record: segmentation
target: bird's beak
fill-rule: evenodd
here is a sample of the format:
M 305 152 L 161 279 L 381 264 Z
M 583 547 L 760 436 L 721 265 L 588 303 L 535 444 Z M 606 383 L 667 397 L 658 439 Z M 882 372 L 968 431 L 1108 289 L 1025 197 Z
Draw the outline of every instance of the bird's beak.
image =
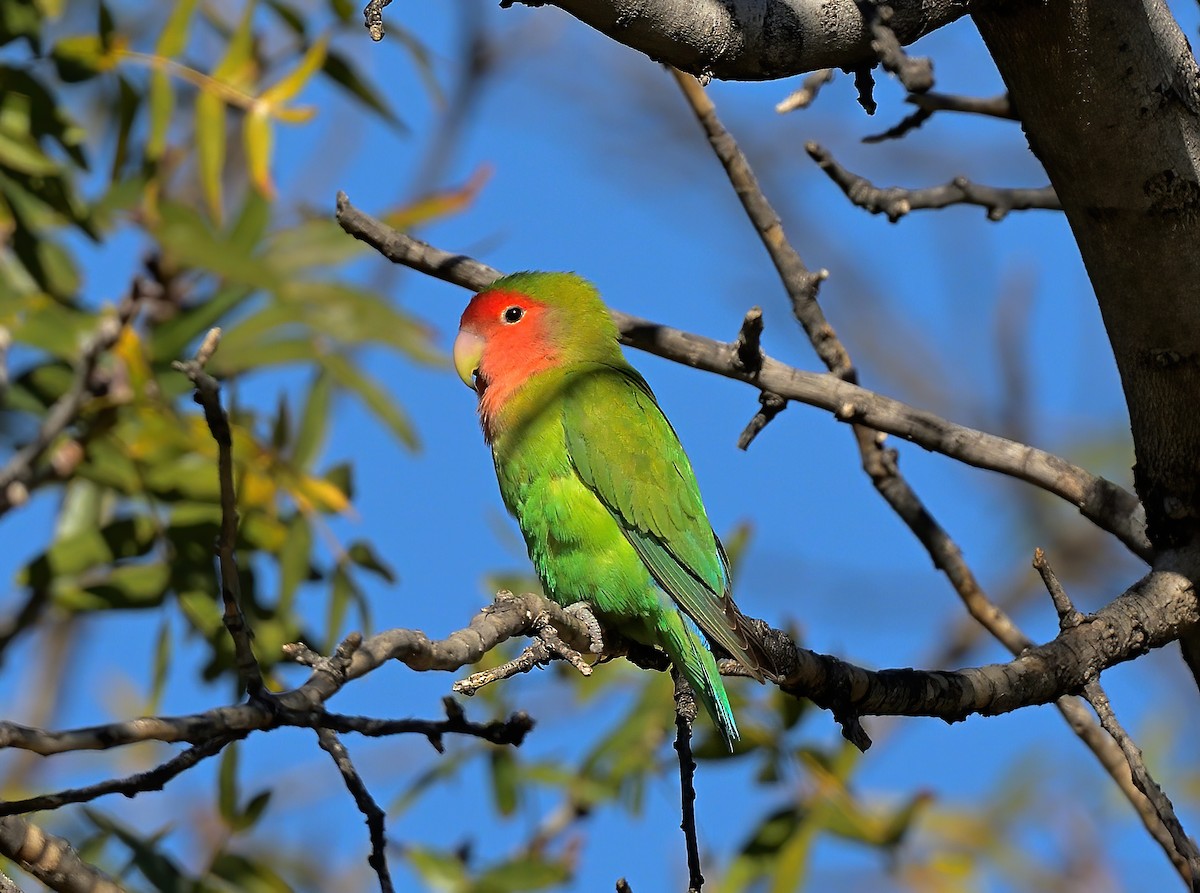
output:
M 484 339 L 477 334 L 460 329 L 453 346 L 453 359 L 456 370 L 464 383 L 469 387 L 476 389 L 476 377 L 484 346 Z

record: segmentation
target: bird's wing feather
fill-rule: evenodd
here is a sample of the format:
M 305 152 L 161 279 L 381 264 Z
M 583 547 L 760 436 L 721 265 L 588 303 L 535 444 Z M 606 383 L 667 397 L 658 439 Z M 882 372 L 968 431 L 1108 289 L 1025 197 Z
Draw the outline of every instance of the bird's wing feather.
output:
M 581 369 L 565 390 L 563 419 L 569 457 L 581 480 L 605 505 L 658 584 L 702 630 L 761 679 L 761 671 L 769 671 L 769 660 L 732 600 L 726 555 L 707 519 L 693 472 L 677 436 L 644 380 L 634 369 L 595 364 Z

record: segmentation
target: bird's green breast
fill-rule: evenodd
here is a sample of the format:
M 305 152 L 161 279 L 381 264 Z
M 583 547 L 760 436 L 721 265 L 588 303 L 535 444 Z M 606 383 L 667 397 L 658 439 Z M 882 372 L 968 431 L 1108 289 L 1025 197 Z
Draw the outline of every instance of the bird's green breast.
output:
M 492 440 L 493 454 L 502 498 L 522 530 L 533 563 L 548 595 L 563 606 L 583 600 L 611 620 L 621 619 L 623 627 L 640 617 L 647 617 L 660 607 L 660 595 L 649 573 L 605 504 L 581 481 L 568 452 L 561 391 L 550 399 L 530 400 L 526 406 L 513 406 L 521 412 Z

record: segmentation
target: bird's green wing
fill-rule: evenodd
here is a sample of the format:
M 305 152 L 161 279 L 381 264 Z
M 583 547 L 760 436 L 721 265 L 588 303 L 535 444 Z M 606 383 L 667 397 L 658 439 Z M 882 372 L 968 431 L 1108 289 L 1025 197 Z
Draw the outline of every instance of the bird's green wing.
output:
M 582 482 L 603 502 L 660 587 L 704 633 L 752 671 L 756 678 L 769 669 L 769 660 L 732 600 L 726 555 L 707 518 L 692 468 L 676 435 L 644 380 L 632 369 L 592 363 L 573 374 L 563 393 L 563 419 L 569 456 Z

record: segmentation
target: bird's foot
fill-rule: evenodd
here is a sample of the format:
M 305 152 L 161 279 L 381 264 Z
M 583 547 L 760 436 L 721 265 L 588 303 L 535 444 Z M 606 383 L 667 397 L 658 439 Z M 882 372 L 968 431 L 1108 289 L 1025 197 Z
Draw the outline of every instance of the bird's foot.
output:
M 585 602 L 577 602 L 564 609 L 567 613 L 582 623 L 587 631 L 590 643 L 589 651 L 594 654 L 602 654 L 605 646 L 603 634 L 600 624 L 590 606 Z

